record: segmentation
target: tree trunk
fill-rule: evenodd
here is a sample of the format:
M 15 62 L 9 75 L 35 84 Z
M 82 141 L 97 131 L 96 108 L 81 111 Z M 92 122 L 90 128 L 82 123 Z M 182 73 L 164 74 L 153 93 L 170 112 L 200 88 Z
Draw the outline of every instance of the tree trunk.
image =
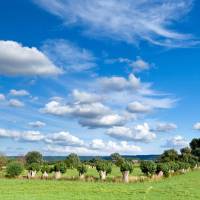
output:
M 55 172 L 55 179 L 60 179 L 61 177 L 61 172 L 59 171 L 57 172 Z
M 123 181 L 126 183 L 130 182 L 129 181 L 129 171 L 124 171 L 123 174 Z
M 107 172 L 103 171 L 98 172 L 100 173 L 100 178 L 101 180 L 105 180 L 106 178 L 106 173 Z
M 79 174 L 80 179 L 83 180 L 84 180 L 85 176 L 85 174 Z
M 47 179 L 48 177 L 48 173 L 45 171 L 42 175 L 42 179 Z

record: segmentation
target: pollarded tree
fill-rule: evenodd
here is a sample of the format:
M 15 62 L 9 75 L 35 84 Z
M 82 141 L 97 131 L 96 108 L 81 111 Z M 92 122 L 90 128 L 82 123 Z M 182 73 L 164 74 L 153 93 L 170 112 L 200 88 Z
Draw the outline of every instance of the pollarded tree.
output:
M 40 170 L 40 166 L 41 168 L 40 163 L 31 163 L 30 166 L 29 164 L 27 168 L 29 172 L 28 173 L 28 178 L 34 178 L 36 176 L 37 172 L 41 171 Z
M 85 164 L 80 164 L 77 168 L 78 173 L 79 171 L 79 175 L 80 179 L 84 179 L 85 175 L 87 172 L 87 166 Z
M 96 164 L 96 169 L 98 172 L 101 180 L 105 180 L 107 175 L 111 173 L 112 171 L 112 164 L 108 161 L 103 160 L 99 160 Z
M 129 182 L 129 173 L 132 173 L 133 169 L 133 165 L 132 162 L 125 160 L 127 161 L 122 162 L 121 167 L 120 165 L 120 170 L 122 173 L 123 177 L 123 181 L 127 183 Z
M 120 167 L 123 162 L 124 162 L 124 158 L 118 153 L 114 153 L 110 155 L 113 163 L 117 166 Z
M 70 153 L 72 154 L 69 154 L 65 161 L 67 167 L 73 169 L 73 168 L 77 168 L 80 164 L 80 159 L 78 155 L 74 153 Z
M 149 176 L 153 176 L 151 175 L 155 174 L 157 167 L 155 162 L 151 161 L 141 161 L 140 166 L 141 171 L 146 175 Z
M 159 174 L 161 172 L 163 172 L 163 175 L 166 177 L 170 176 L 169 175 L 170 168 L 169 167 L 168 163 L 159 163 L 157 164 L 156 173 Z
M 47 164 L 43 164 L 42 168 L 41 166 L 42 178 L 47 179 L 48 178 L 48 174 L 50 171 L 50 166 L 46 163 Z
M 60 179 L 61 178 L 61 174 L 67 173 L 66 172 L 67 168 L 65 163 L 63 162 L 59 162 L 55 164 L 52 171 L 56 172 L 55 173 L 55 177 L 56 179 Z
M 36 151 L 31 151 L 33 152 L 28 152 L 25 157 L 26 163 L 28 165 L 32 164 L 33 163 L 37 163 L 41 164 L 43 161 L 43 157 L 41 153 Z

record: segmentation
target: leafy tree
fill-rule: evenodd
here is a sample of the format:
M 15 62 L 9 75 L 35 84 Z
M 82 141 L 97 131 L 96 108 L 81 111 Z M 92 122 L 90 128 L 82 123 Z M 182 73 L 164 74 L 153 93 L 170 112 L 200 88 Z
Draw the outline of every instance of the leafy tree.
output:
M 25 157 L 25 158 L 27 165 L 29 165 L 33 163 L 40 163 L 41 164 L 43 160 L 43 157 L 41 153 L 36 151 L 31 151 L 33 152 L 28 152 Z
M 156 171 L 157 175 L 160 171 L 162 171 L 164 176 L 167 177 L 169 176 L 169 167 L 168 163 L 159 163 L 158 162 Z
M 192 149 L 191 153 L 195 156 L 198 157 L 198 158 L 200 162 L 200 137 L 199 139 L 195 138 L 190 142 L 191 151 Z
M 60 172 L 64 174 L 65 173 L 66 173 L 67 168 L 64 162 L 59 162 L 55 164 L 53 168 L 53 171 L 58 172 Z
M 30 171 L 34 171 L 39 172 L 40 170 L 40 164 L 38 163 L 30 163 L 32 164 L 28 165 L 28 170 Z
M 169 164 L 170 171 L 171 170 L 175 172 L 177 172 L 179 169 L 179 164 L 176 162 L 170 161 L 172 162 L 167 163 Z
M 150 175 L 151 177 L 154 173 L 155 175 L 156 169 L 157 167 L 155 162 L 151 161 L 141 161 L 140 166 L 142 172 L 148 176 Z
M 49 173 L 50 171 L 50 166 L 48 164 L 44 164 L 43 166 L 42 164 L 41 171 L 42 173 L 46 173 L 44 172 Z
M 79 171 L 79 176 L 81 176 L 85 174 L 86 172 L 87 174 L 87 166 L 83 164 L 80 164 L 77 168 L 78 173 Z
M 7 162 L 7 158 L 5 156 L 1 155 L 0 156 L 0 169 L 1 171 L 3 167 L 6 166 Z
M 187 154 L 191 154 L 191 149 L 189 147 L 185 147 L 185 148 L 180 149 L 180 151 L 182 155 Z
M 18 162 L 14 161 L 13 161 L 9 163 L 6 168 L 6 173 L 8 177 L 17 177 L 23 172 L 24 168 L 22 164 Z
M 113 163 L 117 166 L 120 167 L 124 161 L 124 158 L 118 153 L 114 153 L 110 155 Z
M 109 161 L 101 160 L 97 162 L 96 165 L 96 169 L 99 173 L 101 179 L 104 180 L 105 180 L 106 176 L 112 172 L 112 165 Z
M 133 165 L 131 161 L 126 160 L 124 161 L 123 161 L 120 167 L 120 171 L 122 172 L 123 178 L 124 183 L 125 182 L 129 182 L 129 173 L 132 173 L 133 169 Z
M 160 162 L 164 162 L 177 161 L 178 159 L 178 152 L 176 150 L 172 149 L 164 151 L 163 155 L 162 153 L 158 160 Z
M 73 153 L 69 154 L 69 155 L 65 161 L 66 164 L 68 168 L 72 168 L 70 169 L 77 168 L 80 164 L 80 159 L 77 154 Z

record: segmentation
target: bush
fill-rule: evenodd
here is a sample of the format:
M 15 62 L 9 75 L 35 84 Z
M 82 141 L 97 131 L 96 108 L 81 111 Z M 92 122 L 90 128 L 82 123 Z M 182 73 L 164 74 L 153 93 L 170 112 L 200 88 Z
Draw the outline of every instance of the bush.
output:
M 11 162 L 7 165 L 6 172 L 7 176 L 10 177 L 17 177 L 23 172 L 24 168 L 22 164 L 18 162 L 14 161 L 12 162 Z
M 87 169 L 86 165 L 82 164 L 77 167 L 77 171 L 79 172 L 79 176 L 80 175 L 87 173 Z
M 67 168 L 64 162 L 59 162 L 55 164 L 53 168 L 53 171 L 57 172 L 61 171 L 60 172 L 64 174 L 65 172 L 66 174 Z
M 172 149 L 168 150 L 167 150 L 162 153 L 164 154 L 161 154 L 161 155 L 158 160 L 160 161 L 158 162 L 166 162 L 177 161 L 178 159 L 178 152 L 176 150 Z
M 124 161 L 124 158 L 118 153 L 114 153 L 110 155 L 113 163 L 117 166 L 120 167 Z
M 96 169 L 98 172 L 103 171 L 107 173 L 105 174 L 110 174 L 112 171 L 112 164 L 110 162 L 106 161 L 98 161 L 96 165 Z
M 150 161 L 141 161 L 140 166 L 142 172 L 148 176 L 148 175 L 153 176 L 151 175 L 155 174 L 156 170 L 156 166 L 157 167 L 155 163 L 156 162 Z
M 125 161 L 121 164 L 120 169 L 121 172 L 129 171 L 131 174 L 133 170 L 133 164 L 129 161 Z
M 169 176 L 169 165 L 166 163 L 159 163 L 158 162 L 156 171 L 157 175 L 160 171 L 162 171 L 164 176 L 167 177 Z
M 177 172 L 180 168 L 179 164 L 176 162 L 170 162 L 168 163 L 169 165 L 170 170 L 174 170 L 172 171 Z
M 40 171 L 40 164 L 38 163 L 33 163 L 29 165 L 27 169 L 30 171 L 36 171 L 36 172 Z

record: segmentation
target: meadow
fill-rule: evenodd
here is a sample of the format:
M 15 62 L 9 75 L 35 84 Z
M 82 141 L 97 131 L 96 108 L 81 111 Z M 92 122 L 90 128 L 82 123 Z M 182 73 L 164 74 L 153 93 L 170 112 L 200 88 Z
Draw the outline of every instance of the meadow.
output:
M 174 176 L 164 179 L 157 181 L 147 181 L 139 183 L 131 183 L 127 184 L 121 183 L 113 183 L 89 182 L 75 181 L 53 180 L 33 180 L 11 179 L 0 179 L 0 200 L 14 200 L 18 199 L 23 200 L 61 200 L 65 199 L 74 200 L 114 200 L 148 200 L 156 200 L 154 199 L 163 200 L 185 200 L 183 199 L 191 200 L 195 200 L 199 199 L 200 195 L 200 171 L 192 171 L 191 172 L 181 175 Z

